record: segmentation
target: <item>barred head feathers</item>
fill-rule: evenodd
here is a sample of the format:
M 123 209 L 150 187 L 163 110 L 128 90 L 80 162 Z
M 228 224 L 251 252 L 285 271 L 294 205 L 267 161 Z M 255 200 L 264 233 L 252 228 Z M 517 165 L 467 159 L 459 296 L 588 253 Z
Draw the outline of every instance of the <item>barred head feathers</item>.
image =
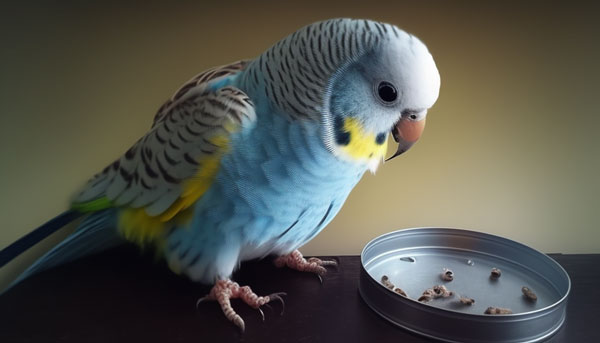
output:
M 392 25 L 367 20 L 333 19 L 315 23 L 304 27 L 275 44 L 251 63 L 245 76 L 245 84 L 260 89 L 275 106 L 293 118 L 319 119 L 323 109 L 326 89 L 332 76 L 346 65 L 374 47 L 391 35 L 397 37 L 407 34 Z
M 241 88 L 253 98 L 267 99 L 276 112 L 293 120 L 318 121 L 322 126 L 323 143 L 329 151 L 344 158 L 361 161 L 374 170 L 386 151 L 380 147 L 387 141 L 387 133 L 400 122 L 402 112 L 408 114 L 412 120 L 423 120 L 427 110 L 437 99 L 439 88 L 439 75 L 433 59 L 424 44 L 414 37 L 392 25 L 368 20 L 333 19 L 312 24 L 304 27 L 280 41 L 250 63 L 240 79 Z M 383 84 L 392 86 L 387 90 L 394 95 L 393 101 L 386 101 L 377 93 Z M 413 142 L 402 145 L 399 151 L 406 151 Z

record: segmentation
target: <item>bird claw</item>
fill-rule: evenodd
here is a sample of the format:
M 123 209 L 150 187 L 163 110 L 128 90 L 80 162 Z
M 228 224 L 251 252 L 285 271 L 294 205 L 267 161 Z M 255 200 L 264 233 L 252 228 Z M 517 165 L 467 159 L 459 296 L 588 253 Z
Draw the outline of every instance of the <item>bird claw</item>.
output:
M 276 293 L 273 293 L 264 298 L 268 298 L 270 303 L 274 300 L 280 301 L 282 305 L 282 308 L 281 315 L 283 315 L 285 307 L 285 303 L 282 297 L 280 296 L 283 296 L 288 295 L 284 292 L 280 292 Z M 264 313 L 260 307 L 257 308 L 261 315 L 263 323 L 265 321 L 265 317 Z M 267 303 L 266 303 L 262 306 L 265 306 L 271 309 L 273 308 Z
M 196 303 L 196 308 L 203 302 L 207 300 L 216 300 L 219 304 L 225 316 L 238 327 L 243 333 L 245 330 L 245 324 L 242 318 L 234 310 L 231 305 L 230 299 L 238 298 L 245 302 L 248 305 L 258 310 L 263 321 L 266 319 L 264 313 L 260 307 L 264 305 L 268 305 L 269 302 L 276 300 L 282 302 L 282 310 L 281 314 L 283 315 L 284 306 L 284 302 L 281 296 L 286 295 L 286 292 L 274 293 L 268 296 L 262 297 L 257 295 L 247 286 L 240 287 L 238 284 L 229 280 L 218 280 L 208 295 L 200 298 Z
M 317 274 L 318 277 L 321 284 L 323 284 L 323 280 L 322 276 L 327 273 L 325 266 L 329 266 L 338 267 L 337 261 L 331 260 L 324 261 L 318 258 L 314 257 L 309 258 L 305 259 L 299 251 L 296 250 L 289 254 L 290 255 L 281 256 L 275 259 L 275 265 L 278 267 L 282 267 L 287 265 L 289 267 L 301 271 L 311 272 Z
M 238 326 L 240 329 L 242 334 L 243 333 L 245 332 L 245 322 L 240 318 L 242 317 L 237 316 L 237 318 L 233 320 L 234 325 Z
M 276 300 L 277 300 L 281 302 L 282 308 L 280 315 L 283 315 L 284 313 L 285 307 L 285 303 L 282 297 L 288 295 L 284 292 L 277 292 L 279 293 L 274 293 L 268 296 L 271 300 L 269 301 Z
M 198 309 L 199 305 L 203 302 L 207 300 L 209 300 L 209 296 L 208 295 L 203 297 L 202 297 L 197 300 L 196 305 L 196 309 Z
M 336 268 L 337 270 L 338 266 L 338 262 L 334 260 L 322 260 L 318 258 L 314 257 L 310 257 L 312 258 L 307 259 L 307 262 L 312 263 L 312 262 L 316 263 L 320 266 L 324 266 L 323 267 L 327 266 L 331 266 Z

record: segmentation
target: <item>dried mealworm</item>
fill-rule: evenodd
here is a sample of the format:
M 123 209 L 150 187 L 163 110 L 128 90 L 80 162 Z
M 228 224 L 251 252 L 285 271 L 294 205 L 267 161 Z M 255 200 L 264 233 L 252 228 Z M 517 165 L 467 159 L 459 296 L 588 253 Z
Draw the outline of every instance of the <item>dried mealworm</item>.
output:
M 492 268 L 490 276 L 491 279 L 496 279 L 500 278 L 501 274 L 501 270 L 497 268 Z
M 406 293 L 401 289 L 396 287 L 390 282 L 388 277 L 387 275 L 383 275 L 381 279 L 382 284 L 389 289 L 405 297 L 407 297 Z
M 511 314 L 513 313 L 512 310 L 506 308 L 492 307 L 488 307 L 485 311 L 484 313 L 487 314 Z
M 472 305 L 476 302 L 475 301 L 474 299 L 462 296 L 461 295 L 460 299 L 459 299 L 462 304 L 467 305 Z
M 449 297 L 453 295 L 454 294 L 453 292 L 448 290 L 445 286 L 441 285 L 437 285 L 425 290 L 420 298 L 418 298 L 418 301 L 422 302 L 426 302 L 431 300 L 434 299 L 444 297 Z
M 447 268 L 443 268 L 443 273 L 441 274 L 441 278 L 445 281 L 452 281 L 454 276 L 453 271 Z
M 401 295 L 402 296 L 407 297 L 407 295 L 403 290 L 399 288 L 395 288 L 394 291 L 395 292 Z
M 436 298 L 443 297 L 449 297 L 453 295 L 453 292 L 448 290 L 445 286 L 441 285 L 437 285 L 432 288 Z
M 382 284 L 386 287 L 392 290 L 394 289 L 394 285 L 390 282 L 388 276 L 384 275 L 383 275 L 381 279 Z
M 432 296 L 427 294 L 424 294 L 417 299 L 420 302 L 427 302 L 431 300 L 432 300 Z
M 533 302 L 537 301 L 537 296 L 532 290 L 525 286 L 522 287 L 522 292 L 525 297 L 529 300 Z

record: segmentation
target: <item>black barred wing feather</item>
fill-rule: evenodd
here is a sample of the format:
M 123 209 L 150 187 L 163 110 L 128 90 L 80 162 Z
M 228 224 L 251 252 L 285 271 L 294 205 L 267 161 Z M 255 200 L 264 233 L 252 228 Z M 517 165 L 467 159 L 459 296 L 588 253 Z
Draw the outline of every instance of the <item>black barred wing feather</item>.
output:
M 212 68 L 205 71 L 197 75 L 187 82 L 168 100 L 161 106 L 154 117 L 153 126 L 162 120 L 171 108 L 179 101 L 188 96 L 193 96 L 193 95 L 204 91 L 207 85 L 211 81 L 215 81 L 222 78 L 231 76 L 236 74 L 242 70 L 248 65 L 248 61 L 243 61 L 243 60 L 228 65 Z
M 215 165 L 226 147 L 230 134 L 243 126 L 251 124 L 255 119 L 254 106 L 245 93 L 234 87 L 224 87 L 214 92 L 208 91 L 203 84 L 201 92 L 193 87 L 187 89 L 187 93 L 180 96 L 158 116 L 150 132 L 135 143 L 124 155 L 91 179 L 75 200 L 75 204 L 87 203 L 106 196 L 114 206 L 144 207 L 148 215 L 154 216 L 162 214 L 168 209 L 185 201 L 185 197 L 190 196 L 186 183 L 191 178 L 203 172 L 210 177 L 210 173 L 215 171 Z M 187 207 L 182 205 L 174 211 Z

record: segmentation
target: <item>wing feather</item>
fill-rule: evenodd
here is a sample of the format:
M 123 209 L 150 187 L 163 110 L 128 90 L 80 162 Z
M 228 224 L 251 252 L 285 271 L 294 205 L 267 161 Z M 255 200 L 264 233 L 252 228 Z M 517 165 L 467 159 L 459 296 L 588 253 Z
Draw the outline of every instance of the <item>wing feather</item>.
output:
M 131 208 L 143 208 L 149 216 L 156 216 L 165 221 L 170 219 L 178 213 L 188 207 L 205 192 L 216 173 L 221 155 L 226 151 L 230 134 L 241 127 L 250 125 L 256 118 L 253 104 L 245 93 L 233 86 L 225 86 L 215 91 L 208 88 L 210 82 L 235 75 L 246 66 L 246 62 L 242 61 L 230 65 L 212 69 L 200 74 L 188 82 L 170 99 L 164 104 L 156 115 L 151 130 L 139 140 L 121 157 L 92 178 L 75 199 L 74 204 L 80 204 L 106 197 L 113 205 Z

